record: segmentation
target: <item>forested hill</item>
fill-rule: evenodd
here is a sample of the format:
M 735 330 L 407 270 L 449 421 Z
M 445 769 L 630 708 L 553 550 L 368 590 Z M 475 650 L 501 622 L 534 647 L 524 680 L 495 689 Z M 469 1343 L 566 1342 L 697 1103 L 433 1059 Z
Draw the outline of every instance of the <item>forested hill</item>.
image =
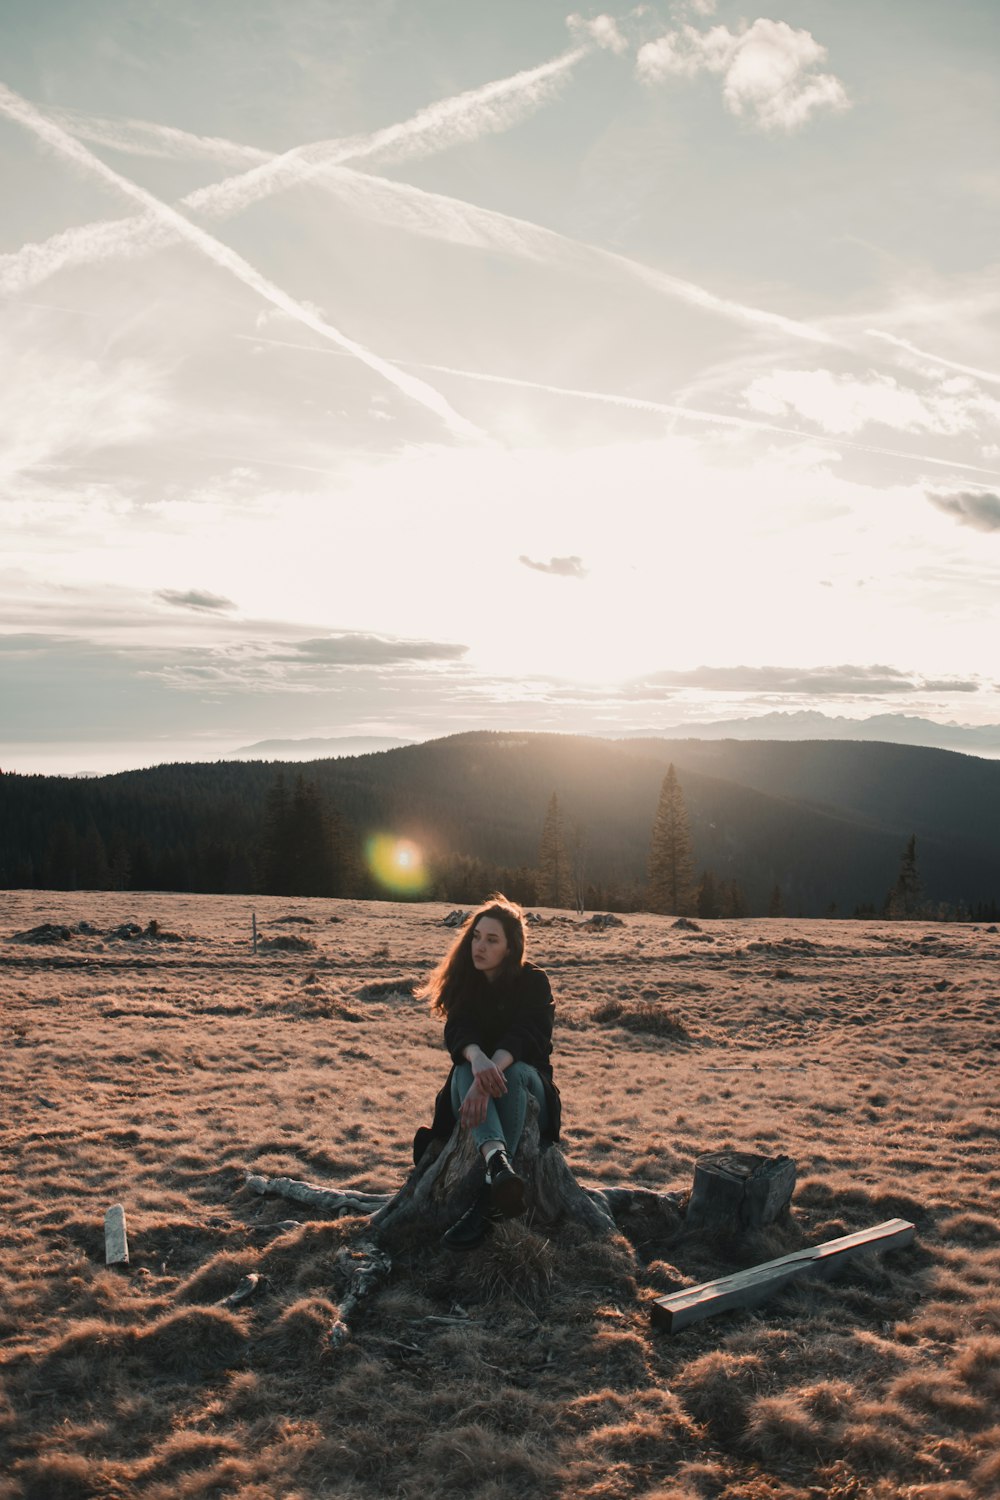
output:
M 312 826 L 321 824 L 332 853 L 317 865 L 305 893 L 378 895 L 358 855 L 365 836 L 380 831 L 411 837 L 428 854 L 432 895 L 467 902 L 499 878 L 529 901 L 545 812 L 556 793 L 567 839 L 580 834 L 590 906 L 642 904 L 653 819 L 665 770 L 674 763 L 689 817 L 696 872 L 710 869 L 717 883 L 737 882 L 751 914 L 764 914 L 777 886 L 786 913 L 810 915 L 881 905 L 896 878 L 904 845 L 914 834 L 926 901 L 986 910 L 1000 898 L 1000 764 L 953 752 L 877 743 L 823 742 L 612 740 L 563 735 L 481 732 L 370 754 L 291 765 L 265 762 L 171 765 L 86 780 L 0 775 L 0 877 L 5 885 L 248 891 L 274 889 L 275 822 L 282 810 L 302 852 Z

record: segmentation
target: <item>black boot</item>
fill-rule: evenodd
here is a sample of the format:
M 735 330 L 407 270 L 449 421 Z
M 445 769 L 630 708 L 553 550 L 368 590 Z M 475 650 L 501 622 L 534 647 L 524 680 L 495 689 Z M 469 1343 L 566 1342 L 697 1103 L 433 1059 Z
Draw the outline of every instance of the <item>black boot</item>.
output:
M 484 1186 L 474 1203 L 443 1235 L 442 1242 L 446 1247 L 457 1250 L 470 1250 L 479 1245 L 491 1230 L 501 1215 L 492 1205 L 488 1186 Z
M 505 1218 L 519 1217 L 525 1210 L 524 1182 L 515 1171 L 505 1149 L 499 1148 L 491 1153 L 487 1163 L 486 1180 L 489 1187 L 491 1205 Z

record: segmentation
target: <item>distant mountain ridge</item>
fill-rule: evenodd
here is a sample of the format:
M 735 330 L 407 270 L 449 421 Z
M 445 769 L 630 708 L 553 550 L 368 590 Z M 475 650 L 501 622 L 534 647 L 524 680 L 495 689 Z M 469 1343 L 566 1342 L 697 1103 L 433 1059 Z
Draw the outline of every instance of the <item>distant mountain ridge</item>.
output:
M 728 719 L 694 725 L 673 725 L 662 730 L 662 738 L 676 739 L 851 740 L 914 745 L 960 751 L 990 757 L 1000 757 L 1000 724 L 976 725 L 937 722 L 923 717 L 898 713 L 884 713 L 860 719 L 829 715 L 817 710 L 772 711 L 761 716 Z
M 666 725 L 656 738 L 708 740 L 853 740 L 914 745 L 953 750 L 989 757 L 1000 757 L 1000 724 L 976 725 L 944 723 L 905 713 L 885 713 L 858 719 L 810 710 L 778 710 L 754 717 L 741 717 L 694 724 Z M 278 738 L 259 741 L 227 752 L 224 759 L 280 759 L 302 761 L 330 756 L 360 755 L 419 743 L 409 738 L 355 735 L 336 737 Z M 625 736 L 609 732 L 594 736 L 607 739 L 650 737 L 645 735 Z
M 223 759 L 254 759 L 296 761 L 306 761 L 326 757 L 354 756 L 398 748 L 414 743 L 412 740 L 385 736 L 344 736 L 330 738 L 274 739 L 261 741 L 227 752 Z

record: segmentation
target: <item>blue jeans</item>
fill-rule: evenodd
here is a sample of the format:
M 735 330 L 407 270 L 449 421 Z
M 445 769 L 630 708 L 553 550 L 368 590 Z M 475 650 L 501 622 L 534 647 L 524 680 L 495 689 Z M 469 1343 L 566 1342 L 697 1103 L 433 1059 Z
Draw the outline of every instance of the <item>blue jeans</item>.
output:
M 490 1098 L 484 1123 L 472 1128 L 472 1134 L 478 1148 L 490 1141 L 505 1140 L 509 1157 L 513 1158 L 520 1140 L 525 1121 L 529 1091 L 538 1102 L 540 1130 L 544 1130 L 548 1122 L 548 1112 L 544 1089 L 539 1073 L 530 1065 L 515 1061 L 505 1071 L 504 1076 L 507 1086 L 507 1093 L 499 1099 Z M 470 1064 L 464 1062 L 456 1066 L 451 1083 L 451 1096 L 454 1113 L 458 1117 L 462 1102 L 471 1087 L 474 1075 Z

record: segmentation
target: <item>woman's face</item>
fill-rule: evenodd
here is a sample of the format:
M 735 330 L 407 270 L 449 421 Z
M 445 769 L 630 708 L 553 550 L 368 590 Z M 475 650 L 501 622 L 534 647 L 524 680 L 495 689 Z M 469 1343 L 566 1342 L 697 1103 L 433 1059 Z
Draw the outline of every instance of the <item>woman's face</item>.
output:
M 473 930 L 471 950 L 473 966 L 489 980 L 494 980 L 509 950 L 508 940 L 501 922 L 495 918 L 483 917 L 477 923 Z

